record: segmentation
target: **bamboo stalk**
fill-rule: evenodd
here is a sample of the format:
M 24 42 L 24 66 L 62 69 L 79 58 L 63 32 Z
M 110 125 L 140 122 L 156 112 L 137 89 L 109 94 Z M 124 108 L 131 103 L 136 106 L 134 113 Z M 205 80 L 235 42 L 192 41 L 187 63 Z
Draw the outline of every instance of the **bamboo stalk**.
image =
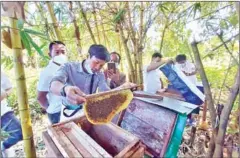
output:
M 36 154 L 34 144 L 32 128 L 30 114 L 28 102 L 28 99 L 26 85 L 25 74 L 23 65 L 22 52 L 22 47 L 20 34 L 18 29 L 17 28 L 17 19 L 15 18 L 9 18 L 10 26 L 13 29 L 10 29 L 11 40 L 13 52 L 13 60 L 15 72 L 16 82 L 17 94 L 19 110 L 21 121 L 22 132 L 23 134 L 24 150 L 27 158 L 28 157 L 36 157 Z
M 127 40 L 124 35 L 123 29 L 120 23 L 119 27 L 121 40 L 124 46 L 125 51 L 128 63 L 128 64 L 131 74 L 130 76 L 131 82 L 135 82 L 134 83 L 136 82 L 135 77 L 134 73 L 135 75 L 135 73 L 132 61 L 131 56 L 129 49 L 127 45 Z
M 192 50 L 194 55 L 197 68 L 198 69 L 203 83 L 204 91 L 206 98 L 206 104 L 208 105 L 210 113 L 211 122 L 213 131 L 212 136 L 209 147 L 207 157 L 213 157 L 213 153 L 215 149 L 215 143 L 214 143 L 218 129 L 216 123 L 216 116 L 217 116 L 215 107 L 214 106 L 214 102 L 211 91 L 209 83 L 205 72 L 203 64 L 201 60 L 199 51 L 197 46 L 197 42 L 195 41 L 194 40 L 191 44 Z
M 59 31 L 57 20 L 54 14 L 54 12 L 53 8 L 51 4 L 51 2 L 47 2 L 47 6 L 50 13 L 51 19 L 54 25 L 54 29 L 56 36 L 58 40 L 63 41 L 63 40 L 60 30 Z
M 70 16 L 72 19 L 74 25 L 75 33 L 77 48 L 77 50 L 80 56 L 81 59 L 82 57 L 82 51 L 81 42 L 80 35 L 79 26 L 77 25 L 77 21 L 75 16 L 72 14 L 74 14 L 72 10 L 73 6 L 72 8 L 72 3 L 70 0 L 69 5 L 69 12 Z
M 98 44 L 97 43 L 94 36 L 90 25 L 88 19 L 87 21 L 87 17 L 84 11 L 80 2 L 78 2 L 79 7 L 81 11 L 81 14 L 87 26 L 88 30 L 90 34 L 94 44 Z
M 96 13 L 95 2 L 92 2 L 93 9 L 93 13 L 95 24 L 97 31 L 98 44 L 99 43 L 101 43 L 100 39 L 100 35 L 98 27 L 97 18 Z

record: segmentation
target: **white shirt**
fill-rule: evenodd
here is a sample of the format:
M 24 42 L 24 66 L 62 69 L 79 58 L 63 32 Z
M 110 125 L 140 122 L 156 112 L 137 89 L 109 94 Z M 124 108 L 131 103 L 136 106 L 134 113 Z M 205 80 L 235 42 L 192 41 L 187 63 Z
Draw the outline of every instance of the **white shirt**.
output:
M 180 64 L 176 63 L 176 66 L 182 71 L 186 72 L 187 73 L 191 73 L 195 71 L 196 69 L 195 65 L 192 63 L 188 61 L 187 60 L 184 64 Z M 192 75 L 190 76 L 186 76 L 188 79 L 189 80 L 194 84 L 196 85 L 197 83 L 197 79 L 196 75 Z
M 5 74 L 1 71 L 1 95 L 8 89 L 12 88 L 12 86 L 10 82 L 10 81 Z M 5 97 L 1 102 L 1 116 L 2 116 L 6 113 L 10 111 L 12 110 L 10 109 L 12 108 L 8 107 L 7 99 Z
M 160 70 L 158 68 L 154 70 L 147 72 L 147 67 L 149 66 L 145 66 L 143 69 L 143 75 L 144 87 L 144 91 L 155 94 L 159 89 L 161 89 L 162 86 L 160 80 Z
M 55 73 L 60 67 L 52 62 L 52 60 L 50 60 L 48 65 L 47 66 L 40 74 L 40 76 L 37 89 L 39 91 L 48 92 L 47 97 L 49 104 L 49 105 L 46 111 L 48 112 L 46 113 L 53 114 L 61 111 L 62 99 L 63 98 L 62 96 L 58 96 L 50 92 L 47 91 L 49 91 L 50 83 Z

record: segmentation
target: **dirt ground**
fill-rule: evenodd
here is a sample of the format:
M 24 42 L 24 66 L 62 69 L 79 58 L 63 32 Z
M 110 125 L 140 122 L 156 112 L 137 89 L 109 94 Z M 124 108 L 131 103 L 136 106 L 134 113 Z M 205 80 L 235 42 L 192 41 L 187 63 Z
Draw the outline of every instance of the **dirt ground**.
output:
M 46 151 L 45 145 L 43 140 L 42 137 L 42 132 L 45 131 L 48 125 L 48 120 L 47 115 L 46 115 L 38 116 L 40 117 L 33 119 L 32 129 L 33 129 L 34 140 L 36 152 L 37 157 L 45 157 Z M 15 150 L 16 157 L 19 158 L 25 157 L 24 152 L 23 141 L 20 142 L 14 146 L 13 147 Z

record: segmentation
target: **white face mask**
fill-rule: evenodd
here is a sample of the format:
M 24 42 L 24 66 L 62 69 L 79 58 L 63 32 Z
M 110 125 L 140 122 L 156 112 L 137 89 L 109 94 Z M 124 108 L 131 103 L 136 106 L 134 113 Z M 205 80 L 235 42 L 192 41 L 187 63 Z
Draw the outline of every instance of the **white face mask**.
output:
M 86 69 L 88 72 L 88 73 L 93 74 L 92 69 L 91 71 L 89 60 L 86 60 L 84 63 L 84 65 Z
M 61 55 L 55 56 L 53 59 L 53 61 L 61 65 L 67 62 L 68 60 L 66 55 L 62 54 Z
M 186 64 L 186 62 L 179 64 L 181 68 L 185 68 Z

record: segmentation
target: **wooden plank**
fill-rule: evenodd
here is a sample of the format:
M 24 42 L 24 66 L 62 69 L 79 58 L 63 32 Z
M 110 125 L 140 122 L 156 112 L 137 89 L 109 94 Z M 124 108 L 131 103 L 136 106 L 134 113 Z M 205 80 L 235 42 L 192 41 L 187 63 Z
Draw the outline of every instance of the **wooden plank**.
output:
M 79 122 L 80 121 L 85 119 L 85 114 L 83 113 L 82 112 L 81 116 L 76 117 L 72 117 L 68 119 L 53 125 L 51 126 L 54 127 L 55 127 L 66 124 L 66 123 L 74 121 L 74 122 L 77 121 Z
M 154 158 L 154 155 L 150 152 L 147 150 L 149 149 L 145 149 L 144 154 L 148 156 L 149 157 Z
M 88 142 L 94 149 L 96 149 L 97 152 L 102 156 L 108 158 L 112 158 L 112 156 L 108 153 L 98 144 L 88 135 L 82 130 L 81 131 L 80 127 L 78 127 L 75 123 L 71 122 L 67 124 L 70 124 L 73 129 L 77 131 L 79 135 L 81 135 L 82 138 L 84 138 L 84 140 Z
M 164 157 L 165 153 L 167 150 L 168 145 L 170 141 L 172 134 L 174 130 L 173 131 L 175 124 L 176 126 L 176 121 L 177 117 L 175 117 L 174 120 L 170 125 L 170 131 L 168 132 L 167 133 L 165 141 L 163 145 L 162 151 L 161 152 L 160 157 Z
M 87 151 L 89 150 L 85 149 L 81 142 L 79 142 L 77 137 L 76 136 L 73 132 L 73 130 L 69 130 L 71 131 L 63 131 L 68 138 L 79 152 L 80 152 L 83 157 L 93 157 L 93 155 L 91 155 L 91 153 Z
M 75 124 L 77 127 L 76 129 L 75 126 L 74 126 L 70 123 L 72 122 L 68 123 L 64 126 L 68 125 L 66 126 L 71 126 L 72 134 L 74 134 L 78 141 L 81 142 L 81 143 L 86 150 L 93 155 L 91 156 L 94 157 L 98 157 L 98 158 L 102 157 L 96 150 L 87 140 L 89 138 L 84 138 L 80 133 L 81 130 L 80 127 L 79 127 Z
M 114 157 L 119 158 L 125 157 L 123 156 L 133 147 L 139 142 L 139 139 L 136 139 L 134 140 L 128 145 L 118 154 Z
M 136 144 L 124 155 L 123 156 L 124 158 L 128 158 L 129 157 L 134 153 L 137 151 L 140 146 L 140 142 Z
M 112 130 L 114 134 L 115 133 L 117 134 L 129 142 L 130 142 L 137 139 L 139 140 L 136 136 L 129 132 L 116 125 L 112 123 L 108 124 L 106 124 L 107 127 Z
M 144 152 L 145 148 L 141 146 L 134 154 L 129 157 L 134 158 L 143 158 L 144 154 Z
M 163 97 L 168 97 L 176 99 L 183 101 L 185 101 L 184 97 L 180 94 L 169 92 L 157 92 L 157 94 Z
M 50 126 L 48 128 L 48 132 L 49 134 L 52 138 L 58 148 L 64 157 L 82 157 L 82 156 L 78 151 L 73 145 L 63 132 L 61 130 L 54 128 Z
M 99 144 L 110 154 L 113 156 L 116 156 L 120 152 L 128 145 L 133 141 L 136 139 L 139 140 L 137 137 L 130 133 L 113 124 L 114 123 L 109 123 L 111 124 L 99 125 L 94 125 L 90 131 L 89 135 Z
M 138 97 L 149 98 L 162 100 L 163 98 L 164 97 L 156 94 L 149 94 L 142 91 L 135 91 L 137 92 L 133 92 L 134 97 Z
M 63 158 L 63 156 L 56 146 L 49 134 L 48 135 L 47 131 L 44 131 L 42 135 L 43 135 L 43 139 L 46 147 L 47 149 L 48 156 L 50 157 Z
M 123 119 L 124 115 L 126 111 L 126 109 L 122 110 L 124 111 L 121 111 L 116 124 L 119 126 L 120 126 Z

